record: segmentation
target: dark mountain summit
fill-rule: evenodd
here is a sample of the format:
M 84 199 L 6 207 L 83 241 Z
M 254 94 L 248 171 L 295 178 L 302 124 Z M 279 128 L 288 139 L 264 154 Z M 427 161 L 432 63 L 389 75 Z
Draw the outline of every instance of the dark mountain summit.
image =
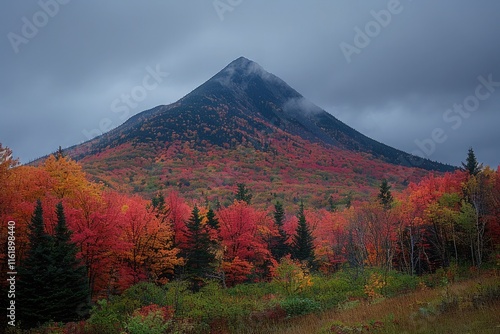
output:
M 176 140 L 189 141 L 200 147 L 210 144 L 228 148 L 234 147 L 243 142 L 250 143 L 255 149 L 265 149 L 272 138 L 288 138 L 299 137 L 306 140 L 355 152 L 369 153 L 374 157 L 389 163 L 406 166 L 413 166 L 429 170 L 445 171 L 452 170 L 453 167 L 410 155 L 369 138 L 343 123 L 319 107 L 310 102 L 279 78 L 265 71 L 260 65 L 241 56 L 232 62 L 209 80 L 175 103 L 145 111 L 131 118 L 121 126 L 78 147 L 70 148 L 71 155 L 78 159 L 126 143 L 170 143 Z

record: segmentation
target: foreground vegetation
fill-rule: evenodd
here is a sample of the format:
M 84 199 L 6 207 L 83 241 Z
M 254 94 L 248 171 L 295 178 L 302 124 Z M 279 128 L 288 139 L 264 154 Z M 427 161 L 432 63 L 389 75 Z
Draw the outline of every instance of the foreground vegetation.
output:
M 51 323 L 30 333 L 131 333 L 318 333 L 322 334 L 365 333 L 497 333 L 500 325 L 497 316 L 500 310 L 500 282 L 497 270 L 490 270 L 479 273 L 456 267 L 448 271 L 441 270 L 434 274 L 420 277 L 406 275 L 398 272 L 382 272 L 378 270 L 367 270 L 359 274 L 347 268 L 330 277 L 301 275 L 296 272 L 293 279 L 280 278 L 268 283 L 243 284 L 225 289 L 215 282 L 209 282 L 197 293 L 193 293 L 184 282 L 176 281 L 160 286 L 149 283 L 140 283 L 128 289 L 121 295 L 99 301 L 92 310 L 90 318 L 86 321 L 63 324 Z
M 279 325 L 266 326 L 253 333 L 292 333 L 296 334 L 317 333 L 321 334 L 366 333 L 382 333 L 386 334 L 415 333 L 498 333 L 500 329 L 500 323 L 498 316 L 500 309 L 500 300 L 498 276 L 487 274 L 473 278 L 452 282 L 443 279 L 439 285 L 431 288 L 421 285 L 414 291 L 391 298 L 380 298 L 371 302 L 366 300 L 347 303 L 336 309 L 330 310 L 318 315 L 310 315 L 297 319 L 292 320 L 287 326 Z M 439 275 L 435 275 L 431 280 L 437 280 Z

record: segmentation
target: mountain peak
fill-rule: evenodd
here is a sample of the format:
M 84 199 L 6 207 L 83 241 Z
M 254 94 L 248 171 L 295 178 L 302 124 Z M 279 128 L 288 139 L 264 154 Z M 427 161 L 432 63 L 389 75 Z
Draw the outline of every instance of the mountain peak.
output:
M 225 67 L 221 72 L 228 69 L 252 70 L 259 69 L 265 72 L 265 71 L 260 65 L 253 61 L 245 57 L 242 56 L 234 60 Z
M 230 63 L 212 78 L 224 85 L 233 88 L 234 84 L 239 85 L 246 83 L 257 78 L 258 78 L 266 82 L 285 84 L 282 80 L 267 71 L 257 63 L 244 57 L 240 57 Z
M 241 56 L 230 63 L 228 66 L 241 67 L 245 67 L 249 65 L 251 63 L 256 63 L 243 56 Z
M 82 155 L 99 152 L 128 143 L 149 145 L 153 143 L 169 146 L 178 141 L 190 142 L 195 148 L 206 149 L 207 144 L 227 148 L 234 148 L 240 145 L 249 145 L 257 149 L 269 149 L 270 143 L 281 140 L 292 141 L 296 138 L 323 145 L 326 151 L 334 147 L 350 151 L 367 153 L 378 159 L 394 164 L 409 165 L 408 161 L 417 162 L 421 168 L 436 170 L 451 170 L 448 166 L 415 157 L 369 138 L 351 128 L 305 98 L 281 79 L 263 69 L 259 64 L 244 57 L 238 57 L 210 79 L 177 102 L 168 106 L 161 106 L 134 116 L 121 126 L 87 144 L 87 149 L 82 150 Z

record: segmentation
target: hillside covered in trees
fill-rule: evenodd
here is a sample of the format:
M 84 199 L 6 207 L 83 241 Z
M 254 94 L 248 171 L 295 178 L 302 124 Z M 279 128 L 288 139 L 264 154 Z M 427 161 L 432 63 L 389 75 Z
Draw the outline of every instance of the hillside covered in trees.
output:
M 189 200 L 198 200 L 201 193 L 209 202 L 220 201 L 227 205 L 235 184 L 244 181 L 254 192 L 254 203 L 262 207 L 269 206 L 276 200 L 282 201 L 288 209 L 295 210 L 288 203 L 298 206 L 301 199 L 308 202 L 310 207 L 326 209 L 335 205 L 344 205 L 353 198 L 366 199 L 373 194 L 381 179 L 388 179 L 395 189 L 401 190 L 411 182 L 417 182 L 429 172 L 440 174 L 453 171 L 455 167 L 431 161 L 396 149 L 374 140 L 358 132 L 308 100 L 281 79 L 266 71 L 258 64 L 241 56 L 181 99 L 169 105 L 161 105 L 137 114 L 118 127 L 82 144 L 64 149 L 64 154 L 79 162 L 92 180 L 103 183 L 118 191 L 139 194 L 147 198 L 153 197 L 156 192 L 175 189 Z M 45 158 L 34 161 L 34 165 L 42 162 Z
M 358 273 L 377 268 L 383 273 L 395 272 L 414 277 L 458 266 L 467 266 L 478 269 L 498 261 L 500 240 L 500 171 L 479 165 L 471 149 L 462 169 L 439 176 L 430 175 L 402 190 L 393 190 L 388 180 L 380 180 L 378 191 L 367 199 L 354 199 L 341 205 L 317 208 L 310 201 L 284 202 L 277 199 L 266 205 L 254 205 L 252 201 L 260 195 L 242 182 L 232 185 L 232 193 L 222 201 L 208 201 L 201 193 L 197 199 L 185 200 L 176 187 L 156 192 L 151 199 L 117 192 L 101 183 L 92 182 L 79 164 L 60 152 L 51 156 L 38 166 L 19 166 L 8 148 L 0 148 L 0 216 L 2 221 L 15 221 L 16 258 L 19 266 L 19 287 L 29 285 L 30 280 L 38 275 L 41 260 L 33 261 L 37 256 L 54 263 L 64 261 L 75 270 L 57 271 L 62 281 L 69 280 L 81 287 L 82 294 L 75 307 L 67 307 L 57 312 L 49 310 L 49 305 L 43 301 L 37 302 L 37 315 L 30 318 L 19 309 L 18 318 L 20 324 L 28 327 L 48 321 L 65 321 L 88 318 L 91 304 L 120 295 L 129 288 L 147 282 L 160 286 L 185 281 L 185 288 L 195 293 L 215 284 L 222 288 L 232 288 L 244 283 L 282 282 L 289 294 L 309 289 L 313 275 L 334 275 L 348 268 Z M 32 307 L 37 294 L 55 296 L 50 305 L 66 306 L 60 284 L 39 284 L 23 307 Z M 167 319 L 182 319 L 181 305 L 163 305 Z M 6 249 L 7 224 L 2 224 L 1 241 Z M 7 263 L 4 252 L 0 270 L 8 272 Z M 156 312 L 152 302 L 149 311 L 142 309 L 137 312 Z M 69 257 L 60 258 L 63 250 Z M 379 276 L 381 282 L 388 276 Z

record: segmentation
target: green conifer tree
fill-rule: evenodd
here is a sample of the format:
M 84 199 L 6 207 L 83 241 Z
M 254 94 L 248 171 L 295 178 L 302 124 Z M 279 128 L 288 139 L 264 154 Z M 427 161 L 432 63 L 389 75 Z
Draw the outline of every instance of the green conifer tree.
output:
M 380 183 L 378 198 L 381 205 L 387 210 L 392 206 L 393 201 L 393 197 L 391 191 L 390 192 L 391 187 L 388 183 L 387 179 L 383 179 L 381 185 Z
M 54 288 L 58 293 L 54 295 L 55 305 L 52 312 L 55 320 L 66 322 L 76 320 L 86 315 L 89 311 L 90 299 L 90 292 L 86 269 L 77 257 L 78 249 L 75 243 L 71 242 L 71 231 L 67 228 L 66 220 L 62 203 L 61 202 L 56 205 L 57 222 L 54 239 L 53 258 L 55 265 L 60 273 L 54 280 Z
M 49 315 L 45 314 L 43 304 L 43 298 L 47 297 L 45 289 L 46 284 L 45 280 L 51 263 L 50 254 L 52 240 L 48 234 L 44 231 L 43 212 L 42 205 L 40 200 L 38 200 L 29 226 L 29 238 L 30 248 L 26 257 L 20 264 L 16 295 L 17 315 L 21 326 L 25 328 L 35 327 L 51 319 Z
M 474 152 L 472 146 L 470 149 L 469 147 L 467 158 L 465 163 L 462 162 L 462 169 L 468 172 L 470 176 L 475 176 L 481 172 L 483 167 L 483 165 L 478 163 Z
M 203 279 L 212 269 L 212 264 L 215 259 L 214 253 L 210 252 L 211 241 L 208 232 L 202 223 L 202 219 L 199 213 L 199 209 L 196 205 L 193 210 L 190 218 L 186 224 L 187 230 L 186 234 L 187 240 L 187 247 L 185 253 L 186 260 L 185 267 L 185 272 L 192 282 L 192 287 L 193 291 L 198 291 L 203 284 Z
M 215 215 L 215 212 L 210 208 L 207 213 L 206 215 L 207 221 L 208 226 L 213 229 L 218 230 L 220 226 L 220 224 L 218 220 Z
M 278 235 L 273 237 L 272 238 L 270 244 L 271 251 L 273 258 L 279 261 L 280 259 L 290 253 L 289 246 L 285 243 L 288 238 L 286 233 L 283 228 L 285 216 L 285 213 L 281 202 L 277 202 L 275 205 L 275 210 L 273 215 L 274 217 L 274 223 L 278 231 Z
M 353 196 L 352 192 L 350 192 L 346 194 L 344 199 L 345 205 L 345 206 L 348 210 L 350 208 L 352 204 Z
M 29 237 L 30 247 L 26 258 L 21 264 L 19 271 L 18 297 L 20 326 L 27 328 L 36 327 L 48 321 L 67 322 L 84 317 L 88 309 L 90 295 L 85 268 L 81 266 L 76 257 L 77 248 L 70 240 L 70 233 L 67 229 L 62 204 L 57 205 L 57 215 L 58 219 L 55 236 L 51 236 L 44 230 L 43 212 L 41 202 L 38 201 L 31 220 Z
M 151 202 L 153 207 L 153 209 L 155 209 L 159 212 L 160 212 L 164 211 L 165 207 L 165 199 L 162 193 L 161 192 L 156 195 L 156 196 L 152 198 Z
M 300 261 L 304 261 L 308 263 L 309 267 L 314 269 L 316 264 L 315 257 L 313 239 L 312 233 L 306 221 L 304 213 L 304 207 L 302 202 L 297 215 L 298 221 L 298 225 L 296 231 L 296 233 L 293 238 L 292 249 L 292 257 Z
M 244 183 L 238 183 L 237 186 L 237 191 L 235 197 L 235 199 L 239 201 L 243 201 L 249 204 L 251 203 L 252 195 L 249 190 Z

